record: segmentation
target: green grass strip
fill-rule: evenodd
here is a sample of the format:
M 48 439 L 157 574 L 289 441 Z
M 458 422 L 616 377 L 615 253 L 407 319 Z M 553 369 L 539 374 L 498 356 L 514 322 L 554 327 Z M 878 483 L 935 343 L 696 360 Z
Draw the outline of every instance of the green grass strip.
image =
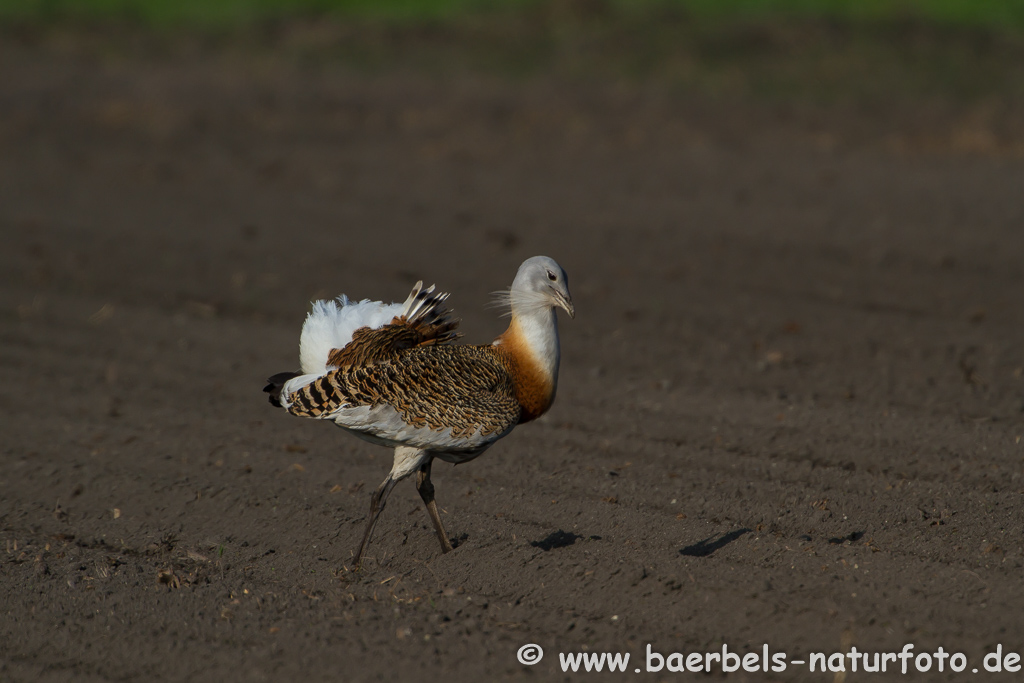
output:
M 26 21 L 130 19 L 157 26 L 181 24 L 227 25 L 267 19 L 320 13 L 384 20 L 426 20 L 451 19 L 474 14 L 519 11 L 545 4 L 546 0 L 0 0 L 0 19 Z M 624 14 L 662 8 L 675 8 L 702 19 L 731 20 L 748 18 L 831 18 L 855 21 L 889 22 L 911 19 L 957 26 L 1024 30 L 1024 0 L 578 0 L 583 4 L 603 5 Z M 572 5 L 575 0 L 547 0 Z

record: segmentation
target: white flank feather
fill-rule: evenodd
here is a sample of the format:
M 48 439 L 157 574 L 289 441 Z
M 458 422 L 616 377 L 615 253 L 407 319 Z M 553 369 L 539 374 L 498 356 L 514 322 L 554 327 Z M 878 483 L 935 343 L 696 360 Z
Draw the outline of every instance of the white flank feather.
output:
M 470 459 L 507 433 L 511 428 L 500 434 L 483 434 L 478 427 L 470 434 L 453 437 L 451 427 L 436 431 L 426 426 L 419 427 L 406 423 L 399 412 L 389 405 L 366 406 L 345 407 L 320 419 L 332 419 L 338 425 L 359 437 L 370 442 L 391 447 L 406 446 L 433 451 L 436 456 L 448 462 L 459 463 Z
M 342 295 L 335 300 L 313 302 L 313 307 L 303 326 L 300 341 L 300 366 L 304 375 L 320 376 L 328 372 L 327 360 L 331 350 L 343 348 L 351 341 L 354 331 L 362 327 L 376 329 L 389 323 L 404 310 L 405 303 L 385 304 L 379 301 L 364 300 L 353 304 L 346 296 Z M 309 379 L 298 386 L 302 386 L 313 380 Z

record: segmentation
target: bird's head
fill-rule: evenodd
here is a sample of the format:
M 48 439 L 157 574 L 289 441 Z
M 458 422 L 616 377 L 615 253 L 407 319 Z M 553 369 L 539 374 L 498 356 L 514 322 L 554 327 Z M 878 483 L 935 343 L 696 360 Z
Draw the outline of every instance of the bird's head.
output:
M 510 302 L 513 308 L 562 308 L 574 319 L 575 311 L 568 285 L 568 276 L 558 263 L 546 256 L 536 256 L 525 260 L 520 267 L 509 291 Z

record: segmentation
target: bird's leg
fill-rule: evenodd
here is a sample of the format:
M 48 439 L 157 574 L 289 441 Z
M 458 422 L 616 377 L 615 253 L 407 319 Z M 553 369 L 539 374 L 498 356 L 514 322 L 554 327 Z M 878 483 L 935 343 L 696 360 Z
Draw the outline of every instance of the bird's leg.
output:
M 453 549 L 445 531 L 437 509 L 434 497 L 434 488 L 430 478 L 432 457 L 422 464 L 417 474 L 417 489 L 425 505 L 433 523 L 444 554 Z
M 363 557 L 370 540 L 375 525 L 380 513 L 384 507 L 388 496 L 398 480 L 396 480 L 390 472 L 388 476 L 376 490 L 371 499 L 371 506 L 367 524 L 364 535 L 355 559 L 354 565 L 355 571 L 360 569 Z
M 388 497 L 395 484 L 419 469 L 422 463 L 429 462 L 432 456 L 426 451 L 412 447 L 398 446 L 395 450 L 394 461 L 392 470 L 373 495 L 371 499 L 371 507 L 365 532 L 354 562 L 354 569 L 359 569 L 379 515 L 384 508 Z

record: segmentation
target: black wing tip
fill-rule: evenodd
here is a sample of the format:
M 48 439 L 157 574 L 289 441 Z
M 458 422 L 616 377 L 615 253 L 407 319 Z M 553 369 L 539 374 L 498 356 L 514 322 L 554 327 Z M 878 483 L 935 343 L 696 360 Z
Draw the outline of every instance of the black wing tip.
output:
M 270 394 L 268 398 L 271 405 L 278 407 L 282 407 L 280 397 L 284 384 L 291 379 L 300 376 L 300 373 L 294 372 L 282 372 L 274 375 L 267 379 L 268 384 L 263 388 L 263 392 Z

